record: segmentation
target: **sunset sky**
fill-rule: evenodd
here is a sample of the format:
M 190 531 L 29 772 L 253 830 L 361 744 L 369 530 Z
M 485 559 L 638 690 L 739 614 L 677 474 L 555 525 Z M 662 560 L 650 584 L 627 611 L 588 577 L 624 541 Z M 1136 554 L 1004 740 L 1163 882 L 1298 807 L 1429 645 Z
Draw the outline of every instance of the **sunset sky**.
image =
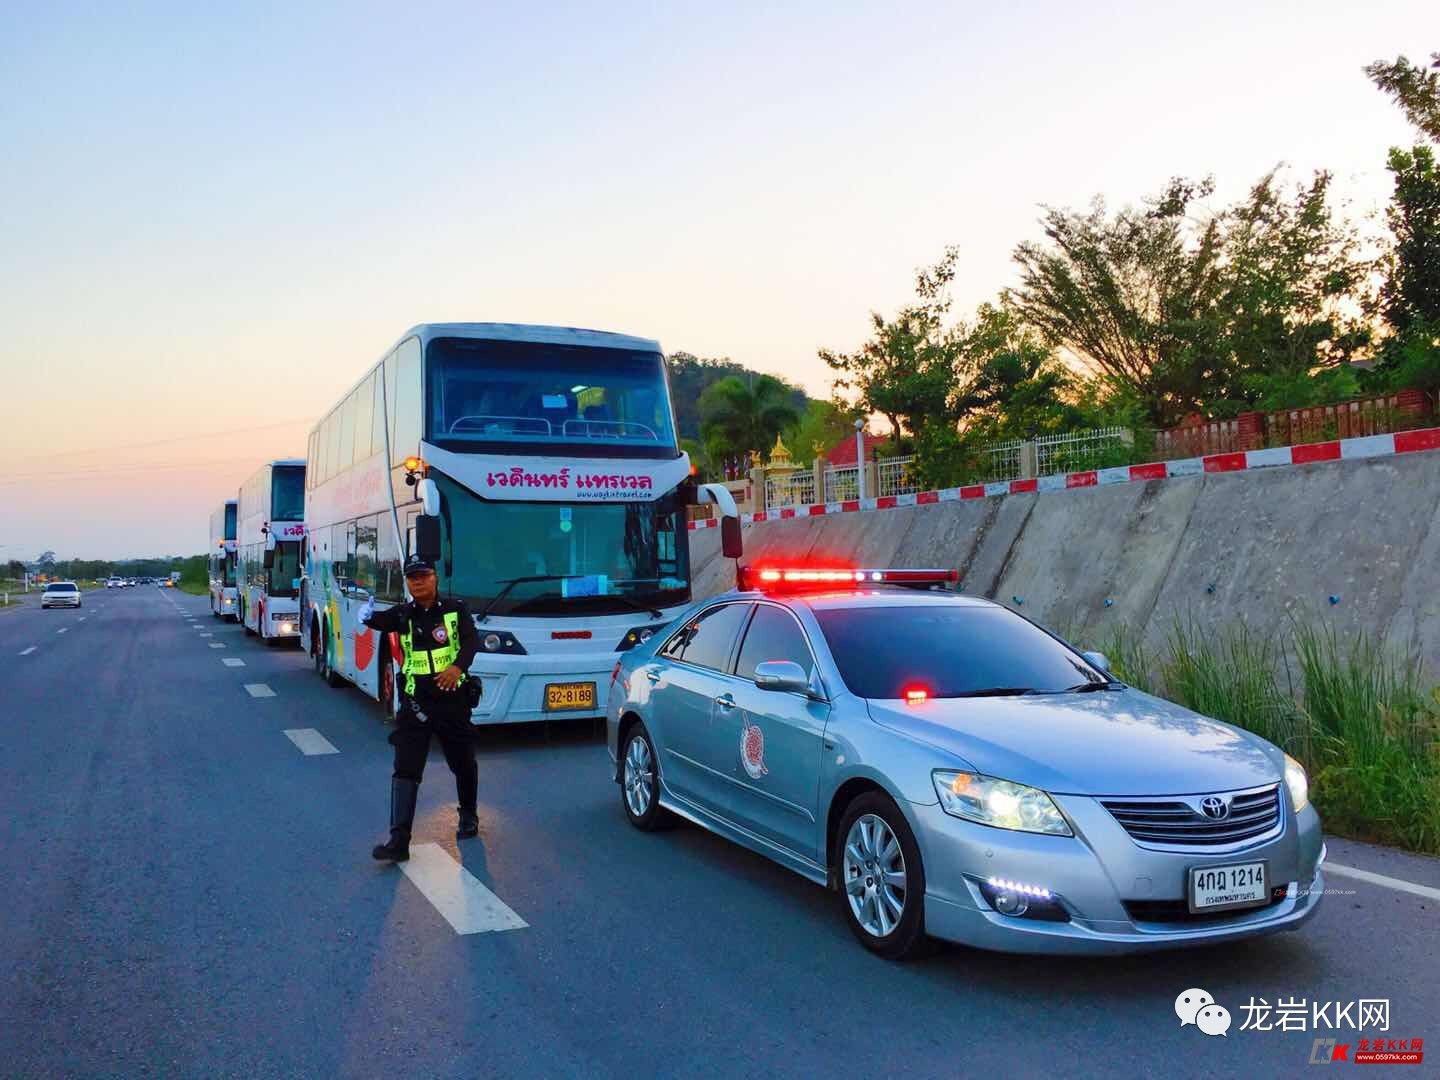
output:
M 657 337 L 667 350 L 728 357 L 828 393 L 817 346 L 857 346 L 870 309 L 891 310 L 908 297 L 912 272 L 954 242 L 963 250 L 954 296 L 962 311 L 1014 282 L 1010 250 L 1035 234 L 1040 203 L 1079 206 L 1101 192 L 1114 204 L 1141 198 L 1175 175 L 1216 175 L 1222 204 L 1274 165 L 1331 169 L 1357 220 L 1384 205 L 1386 147 L 1413 140 L 1398 110 L 1365 80 L 1365 62 L 1440 49 L 1435 2 L 1115 4 L 782 5 L 248 4 L 223 12 L 211 5 L 10 4 L 0 16 L 0 561 L 53 549 L 61 556 L 117 557 L 202 551 L 208 514 L 265 459 L 303 452 L 308 426 L 402 330 L 420 321 L 500 320 L 588 326 Z

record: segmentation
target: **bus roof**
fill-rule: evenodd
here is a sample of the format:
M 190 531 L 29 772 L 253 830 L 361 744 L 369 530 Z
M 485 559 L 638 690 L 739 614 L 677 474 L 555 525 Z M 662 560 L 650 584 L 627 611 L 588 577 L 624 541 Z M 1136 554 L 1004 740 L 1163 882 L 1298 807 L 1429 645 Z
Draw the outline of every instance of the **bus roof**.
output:
M 439 337 L 467 337 L 494 340 L 577 345 L 659 352 L 661 348 L 656 340 L 604 331 L 570 327 L 503 323 L 483 323 L 433 323 L 416 325 L 400 337 L 401 341 L 413 336 L 421 338 L 422 344 Z

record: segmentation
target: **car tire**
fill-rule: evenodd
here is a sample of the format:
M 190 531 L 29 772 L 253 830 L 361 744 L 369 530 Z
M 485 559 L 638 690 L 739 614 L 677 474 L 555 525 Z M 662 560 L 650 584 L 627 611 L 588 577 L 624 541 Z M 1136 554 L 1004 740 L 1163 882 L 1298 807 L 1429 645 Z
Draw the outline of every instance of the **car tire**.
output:
M 924 924 L 924 870 L 918 845 L 905 817 L 892 799 L 879 791 L 863 793 L 850 803 L 837 829 L 834 848 L 840 900 L 845 919 L 858 940 L 869 950 L 889 960 L 914 959 L 930 950 Z M 892 876 L 898 874 L 899 888 Z
M 624 744 L 620 747 L 621 793 L 622 807 L 631 825 L 644 832 L 658 831 L 674 824 L 674 816 L 659 804 L 660 784 L 655 747 L 644 724 L 638 721 L 626 733 Z
M 326 633 L 324 641 L 324 678 L 327 686 L 334 688 L 339 688 L 346 685 L 346 680 L 333 668 L 329 635 Z

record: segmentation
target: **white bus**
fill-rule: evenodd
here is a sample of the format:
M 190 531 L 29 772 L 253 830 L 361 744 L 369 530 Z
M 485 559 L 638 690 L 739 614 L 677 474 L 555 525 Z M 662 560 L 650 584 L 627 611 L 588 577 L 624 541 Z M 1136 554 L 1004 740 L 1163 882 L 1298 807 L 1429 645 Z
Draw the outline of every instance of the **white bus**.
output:
M 236 546 L 237 502 L 232 499 L 225 502 L 211 514 L 209 532 L 210 539 L 207 558 L 210 602 L 213 616 L 232 621 L 237 620 Z
M 279 459 L 263 465 L 238 491 L 237 574 L 239 616 L 248 634 L 257 634 L 268 644 L 300 637 L 298 598 L 304 537 L 305 460 L 299 459 Z
M 687 456 L 678 448 L 664 358 L 655 341 L 596 331 L 506 324 L 429 324 L 408 331 L 313 430 L 309 439 L 306 504 L 307 550 L 302 588 L 304 645 L 331 686 L 352 682 L 394 714 L 397 644 L 356 623 L 356 612 L 371 593 L 381 608 L 404 600 L 403 556 L 415 551 L 435 561 L 441 593 L 465 599 L 477 621 L 484 647 L 470 669 L 481 678 L 483 696 L 471 719 L 478 724 L 601 716 L 610 674 L 620 653 L 660 628 L 691 600 L 686 505 L 697 497 Z M 698 497 L 719 502 L 725 514 L 725 553 L 738 555 L 739 525 L 729 493 L 707 486 Z

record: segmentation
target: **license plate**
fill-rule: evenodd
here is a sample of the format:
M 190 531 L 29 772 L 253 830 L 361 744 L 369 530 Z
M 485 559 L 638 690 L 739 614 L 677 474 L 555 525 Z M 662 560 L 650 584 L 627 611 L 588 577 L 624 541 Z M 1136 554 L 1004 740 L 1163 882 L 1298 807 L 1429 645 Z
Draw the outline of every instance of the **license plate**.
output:
M 1269 901 L 1268 868 L 1265 861 L 1191 868 L 1189 880 L 1189 911 L 1196 913 L 1263 905 Z
M 596 684 L 592 682 L 549 684 L 545 686 L 544 711 L 563 711 L 594 708 L 596 700 Z

